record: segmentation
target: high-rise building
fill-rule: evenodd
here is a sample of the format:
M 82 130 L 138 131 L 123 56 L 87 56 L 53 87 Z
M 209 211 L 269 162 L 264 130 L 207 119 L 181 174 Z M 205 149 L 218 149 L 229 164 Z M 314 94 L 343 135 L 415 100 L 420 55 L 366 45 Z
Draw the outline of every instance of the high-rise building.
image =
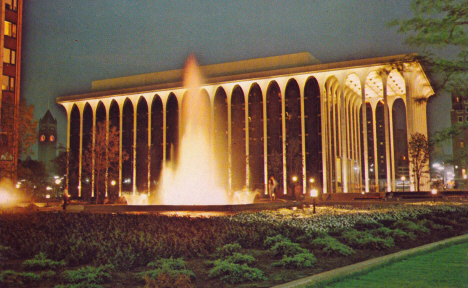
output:
M 453 137 L 452 142 L 453 148 L 454 170 L 455 182 L 458 188 L 467 188 L 468 162 L 467 158 L 468 152 L 468 130 L 465 129 Z M 466 125 L 468 122 L 468 100 L 461 95 L 455 93 L 452 95 L 452 99 L 451 122 L 453 128 L 459 125 Z
M 0 57 L 4 61 L 0 61 L 2 90 L 0 94 L 0 173 L 4 176 L 14 178 L 16 175 L 16 169 L 18 156 L 18 140 L 15 132 L 18 127 L 16 127 L 20 95 L 20 72 L 21 50 L 22 12 L 22 0 L 1 0 L 1 19 L 0 48 Z
M 44 116 L 40 119 L 39 123 L 38 144 L 38 160 L 44 163 L 46 169 L 49 173 L 53 172 L 53 163 L 50 161 L 56 158 L 57 144 L 57 121 L 48 109 Z

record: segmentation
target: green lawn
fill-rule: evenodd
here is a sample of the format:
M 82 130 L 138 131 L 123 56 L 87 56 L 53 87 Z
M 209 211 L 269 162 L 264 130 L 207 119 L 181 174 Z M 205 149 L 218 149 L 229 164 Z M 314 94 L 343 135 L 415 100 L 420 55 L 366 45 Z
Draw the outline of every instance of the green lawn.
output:
M 429 287 L 445 287 L 449 288 L 462 287 L 468 287 L 468 243 L 462 243 L 422 255 L 415 256 L 410 258 L 370 272 L 366 274 L 352 277 L 326 287 L 334 288 L 347 287 L 382 287 L 389 288 L 393 287 L 404 288 Z

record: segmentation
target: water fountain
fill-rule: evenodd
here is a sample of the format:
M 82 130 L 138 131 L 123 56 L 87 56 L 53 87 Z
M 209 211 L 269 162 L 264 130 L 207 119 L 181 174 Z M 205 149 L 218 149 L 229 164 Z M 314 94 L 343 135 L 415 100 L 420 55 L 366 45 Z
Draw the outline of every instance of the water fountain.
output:
M 146 194 L 136 195 L 126 195 L 128 205 L 104 205 L 92 207 L 83 207 L 84 210 L 105 212 L 146 212 L 193 211 L 228 212 L 250 210 L 273 209 L 287 207 L 292 205 L 284 202 L 274 203 L 253 203 L 260 198 L 263 191 L 250 191 L 245 188 L 229 195 L 226 190 L 216 185 L 217 172 L 210 140 L 210 128 L 211 114 L 207 107 L 200 100 L 200 89 L 202 85 L 201 73 L 194 56 L 189 56 L 184 72 L 184 86 L 187 90 L 184 96 L 181 112 L 182 113 L 181 138 L 177 159 L 177 163 L 167 162 L 163 170 L 161 185 L 158 191 L 152 192 L 149 198 Z M 71 210 L 74 206 L 69 206 Z

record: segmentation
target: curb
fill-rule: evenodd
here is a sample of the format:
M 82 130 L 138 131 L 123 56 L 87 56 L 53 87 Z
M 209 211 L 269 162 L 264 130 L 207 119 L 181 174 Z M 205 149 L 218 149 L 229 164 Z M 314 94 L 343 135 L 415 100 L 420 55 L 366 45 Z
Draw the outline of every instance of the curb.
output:
M 415 256 L 419 254 L 441 249 L 449 246 L 461 243 L 468 242 L 468 234 L 463 235 L 428 244 L 418 247 L 406 250 L 380 257 L 357 263 L 347 266 L 318 274 L 279 285 L 271 287 L 273 288 L 285 288 L 308 287 L 313 287 L 318 284 L 325 284 L 338 281 L 343 278 L 358 274 L 362 274 L 383 266 L 397 262 L 411 256 Z

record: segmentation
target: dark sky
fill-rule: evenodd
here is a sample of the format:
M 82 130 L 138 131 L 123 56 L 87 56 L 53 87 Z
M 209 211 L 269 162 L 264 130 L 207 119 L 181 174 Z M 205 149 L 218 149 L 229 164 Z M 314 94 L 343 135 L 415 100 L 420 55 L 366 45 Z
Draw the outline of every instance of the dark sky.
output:
M 193 52 L 201 65 L 227 62 L 308 51 L 323 63 L 418 52 L 416 48 L 403 45 L 404 36 L 395 32 L 395 28 L 386 28 L 386 23 L 394 19 L 411 18 L 410 0 L 375 0 L 241 1 L 192 1 L 118 0 L 25 0 L 24 12 L 21 96 L 34 105 L 36 118 L 42 117 L 49 107 L 58 122 L 59 142 L 66 144 L 66 110 L 55 102 L 56 97 L 90 92 L 92 80 L 103 79 L 183 68 L 187 56 Z M 449 112 L 450 104 L 446 97 L 440 96 L 431 100 L 429 105 L 430 133 L 450 124 Z M 430 116 L 437 114 L 438 118 Z

